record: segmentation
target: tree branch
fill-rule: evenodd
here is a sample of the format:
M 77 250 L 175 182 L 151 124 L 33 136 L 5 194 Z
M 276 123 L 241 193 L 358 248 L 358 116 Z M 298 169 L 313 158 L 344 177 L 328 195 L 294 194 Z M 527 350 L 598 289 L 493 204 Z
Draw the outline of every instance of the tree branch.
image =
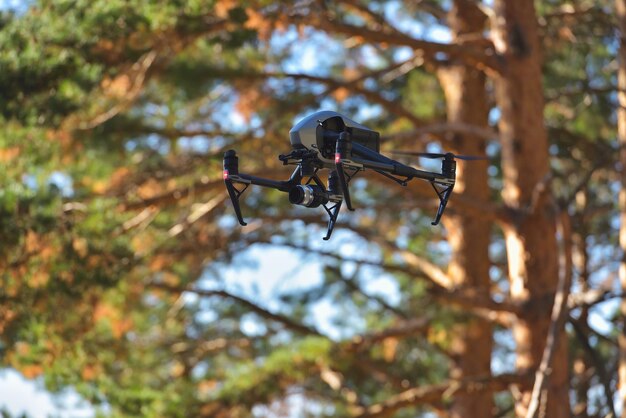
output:
M 443 383 L 429 386 L 412 388 L 390 398 L 383 402 L 366 407 L 355 409 L 353 415 L 359 418 L 377 418 L 389 416 L 393 413 L 401 409 L 426 404 L 432 404 L 453 396 L 459 394 L 470 394 L 485 391 L 489 391 L 496 392 L 505 390 L 512 385 L 525 383 L 529 380 L 529 376 L 525 375 L 511 374 L 505 374 L 497 376 L 490 376 L 459 380 L 453 380 Z
M 425 135 L 457 134 L 456 133 L 469 135 L 471 137 L 475 137 L 482 140 L 488 141 L 495 140 L 499 141 L 499 135 L 497 131 L 479 126 L 461 122 L 444 122 L 440 123 L 430 124 L 413 130 L 396 133 L 382 136 L 381 139 L 383 142 L 395 140 L 399 140 L 400 141 Z
M 431 279 L 429 292 L 434 298 L 442 300 L 449 304 L 465 310 L 482 318 L 508 326 L 512 321 L 514 316 L 519 314 L 523 310 L 521 306 L 510 301 L 497 302 L 487 297 L 480 297 L 469 292 L 439 285 Z M 282 246 L 340 260 L 344 262 L 352 262 L 361 265 L 375 266 L 390 272 L 398 272 L 413 276 L 425 273 L 416 265 L 403 266 L 376 261 L 360 259 L 348 259 L 332 252 L 313 249 L 305 246 L 283 243 Z M 433 269 L 432 274 L 443 275 L 441 280 L 449 280 L 443 271 L 433 264 L 413 254 L 414 259 L 419 260 L 418 263 Z M 267 241 L 267 245 L 277 245 Z M 254 241 L 259 244 L 259 239 Z
M 155 50 L 151 50 L 143 55 L 131 68 L 132 76 L 126 75 L 126 77 L 132 78 L 131 86 L 118 103 L 117 103 L 104 112 L 92 118 L 88 121 L 82 122 L 78 125 L 78 129 L 83 130 L 91 130 L 109 120 L 118 114 L 128 109 L 134 102 L 142 91 L 145 83 L 148 77 L 148 72 L 155 62 L 159 53 Z
M 322 16 L 311 23 L 311 16 L 306 16 L 309 24 L 327 32 L 345 35 L 352 37 L 359 37 L 371 43 L 380 43 L 401 46 L 408 46 L 423 53 L 424 58 L 436 64 L 455 58 L 460 59 L 470 65 L 482 70 L 493 73 L 501 73 L 501 64 L 494 53 L 488 55 L 487 51 L 494 49 L 488 40 L 483 39 L 478 42 L 469 42 L 458 44 L 448 44 L 416 39 L 396 30 L 373 30 L 363 26 L 357 26 L 346 23 L 329 16 Z M 475 45 L 482 46 L 483 50 L 478 50 Z
M 120 204 L 121 210 L 126 211 L 136 210 L 151 206 L 156 206 L 160 207 L 173 205 L 193 194 L 201 193 L 205 193 L 219 187 L 223 187 L 223 179 L 211 179 L 203 178 L 189 186 L 182 188 L 169 191 L 156 196 L 133 202 L 124 202 Z M 284 176 L 289 175 L 282 169 L 277 169 L 269 171 L 269 170 L 263 170 L 263 175 L 276 176 Z M 226 189 L 222 189 L 224 193 Z
M 219 297 L 232 300 L 236 302 L 264 318 L 279 323 L 296 332 L 307 335 L 312 335 L 323 336 L 320 332 L 315 329 L 299 323 L 286 316 L 269 311 L 246 299 L 223 290 L 205 290 L 188 287 L 184 287 L 174 286 L 163 283 L 153 283 L 149 283 L 149 287 L 160 289 L 172 293 L 180 293 L 187 292 L 206 297 Z
M 311 74 L 299 73 L 261 72 L 237 72 L 226 70 L 219 72 L 214 72 L 220 77 L 231 79 L 234 78 L 250 79 L 271 78 L 290 78 L 296 80 L 302 80 L 314 82 L 326 85 L 332 89 L 344 88 L 355 94 L 361 95 L 371 102 L 379 104 L 391 113 L 401 117 L 404 117 L 411 121 L 413 125 L 417 126 L 424 125 L 423 121 L 403 106 L 397 101 L 387 99 L 379 93 L 362 87 L 359 82 L 371 76 L 379 76 L 387 71 L 391 71 L 404 63 L 391 65 L 388 69 L 376 71 L 375 73 L 362 76 L 355 80 L 348 81 L 335 79 L 331 77 L 316 76 Z
M 378 343 L 388 338 L 403 338 L 413 336 L 429 329 L 432 318 L 427 316 L 419 318 L 414 318 L 409 320 L 403 321 L 396 325 L 380 331 L 353 337 L 349 347 L 352 350 L 357 350 L 362 348 L 362 347 Z
M 406 319 L 409 315 L 405 312 L 400 309 L 395 307 L 391 305 L 382 298 L 376 295 L 371 295 L 364 291 L 361 287 L 356 281 L 355 277 L 358 273 L 358 268 L 352 277 L 344 277 L 340 268 L 331 267 L 332 270 L 346 286 L 349 289 L 359 294 L 368 299 L 373 301 L 385 309 L 391 312 L 397 316 Z

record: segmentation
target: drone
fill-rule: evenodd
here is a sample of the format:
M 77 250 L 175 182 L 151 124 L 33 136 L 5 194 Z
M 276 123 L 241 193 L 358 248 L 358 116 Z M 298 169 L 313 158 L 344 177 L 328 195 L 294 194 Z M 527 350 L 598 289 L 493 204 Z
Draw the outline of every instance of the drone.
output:
M 296 166 L 289 179 L 285 181 L 278 181 L 259 177 L 239 172 L 238 162 L 239 158 L 234 150 L 225 151 L 223 162 L 223 178 L 238 220 L 242 226 L 247 225 L 243 218 L 240 205 L 240 197 L 251 184 L 275 189 L 287 193 L 290 203 L 310 208 L 323 207 L 329 216 L 327 232 L 323 239 L 330 239 L 343 201 L 350 211 L 354 211 L 349 188 L 349 183 L 359 172 L 370 169 L 405 187 L 410 180 L 417 178 L 430 182 L 439 200 L 439 204 L 435 218 L 430 224 L 435 225 L 439 223 L 455 185 L 456 165 L 455 158 L 464 159 L 483 159 L 479 157 L 458 156 L 451 153 L 404 153 L 431 158 L 442 158 L 441 173 L 420 170 L 404 164 L 380 154 L 380 134 L 334 111 L 320 111 L 307 116 L 295 125 L 289 132 L 292 149 L 290 153 L 278 157 L 283 164 Z M 326 185 L 320 177 L 321 170 L 329 170 Z M 235 184 L 242 185 L 237 188 Z

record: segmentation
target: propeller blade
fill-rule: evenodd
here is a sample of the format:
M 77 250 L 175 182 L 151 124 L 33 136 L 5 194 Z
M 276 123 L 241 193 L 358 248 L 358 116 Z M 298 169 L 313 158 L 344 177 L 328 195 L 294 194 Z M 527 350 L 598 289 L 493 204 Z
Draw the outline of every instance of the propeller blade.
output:
M 489 160 L 489 157 L 485 156 L 481 156 L 463 155 L 453 155 L 454 158 L 457 159 L 469 161 L 488 160 Z
M 489 160 L 489 157 L 485 156 L 458 155 L 451 153 L 434 153 L 411 151 L 390 151 L 390 153 L 400 155 L 414 156 L 432 159 L 444 158 L 449 155 L 456 159 L 471 161 L 476 160 Z

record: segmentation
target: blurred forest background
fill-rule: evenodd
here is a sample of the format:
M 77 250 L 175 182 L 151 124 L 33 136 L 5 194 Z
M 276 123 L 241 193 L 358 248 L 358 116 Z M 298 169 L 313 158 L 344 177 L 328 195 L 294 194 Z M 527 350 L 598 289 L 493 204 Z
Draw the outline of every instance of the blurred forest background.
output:
M 626 61 L 624 0 L 449 0 L 381 1 L 369 0 L 276 2 L 261 0 L 38 0 L 3 9 L 0 15 L 0 301 L 0 358 L 1 366 L 41 380 L 52 393 L 71 387 L 106 417 L 589 417 L 626 416 L 625 256 L 626 220 Z M 275 157 L 289 150 L 288 130 L 304 116 L 321 109 L 335 110 L 382 133 L 382 153 L 398 149 L 445 151 L 488 156 L 489 161 L 459 162 L 457 185 L 441 227 L 430 227 L 437 203 L 427 183 L 399 187 L 381 177 L 366 175 L 353 182 L 356 212 L 342 214 L 332 240 L 323 243 L 326 219 L 324 211 L 290 206 L 285 194 L 258 188 L 246 192 L 244 210 L 250 225 L 238 227 L 220 174 L 224 150 L 237 148 L 242 171 L 283 180 L 290 172 Z M 236 283 L 237 268 L 276 253 L 273 263 L 315 263 L 320 270 L 271 290 L 248 291 Z M 271 263 L 257 283 L 277 281 Z M 320 305 L 331 322 L 320 327 Z M 414 160 L 437 171 L 440 164 Z

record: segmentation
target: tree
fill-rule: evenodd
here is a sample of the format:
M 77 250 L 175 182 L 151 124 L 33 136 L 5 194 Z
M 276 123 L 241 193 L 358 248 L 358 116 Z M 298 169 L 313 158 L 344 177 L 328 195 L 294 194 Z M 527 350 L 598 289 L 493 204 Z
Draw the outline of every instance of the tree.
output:
M 490 299 L 489 259 L 488 250 L 491 232 L 491 223 L 488 219 L 459 214 L 450 217 L 447 226 L 452 257 L 447 272 L 456 287 L 485 299 Z M 438 68 L 437 73 L 446 96 L 447 118 L 450 123 L 462 123 L 488 130 L 488 103 L 485 74 L 473 67 L 460 62 Z M 491 322 L 475 317 L 469 317 L 468 322 L 460 325 L 451 348 L 454 365 L 450 375 L 458 379 L 490 376 L 493 331 Z M 465 38 L 480 37 L 485 28 L 487 17 L 474 2 L 456 0 L 448 13 L 448 19 L 453 35 L 453 42 L 462 43 Z M 489 190 L 487 178 L 487 162 L 475 164 L 460 164 L 458 173 L 459 179 L 456 190 L 470 198 L 485 202 L 489 202 Z M 478 394 L 460 394 L 452 405 L 451 416 L 490 416 L 493 409 L 493 395 L 489 390 Z M 452 144 L 456 153 L 481 156 L 485 155 L 485 139 L 475 135 L 459 133 L 453 135 Z
M 626 151 L 623 146 L 626 142 L 626 111 L 624 107 L 626 103 L 626 98 L 624 95 L 624 89 L 626 85 L 626 46 L 624 42 L 623 34 L 626 28 L 626 4 L 621 1 L 616 1 L 616 8 L 618 17 L 620 38 L 619 53 L 618 86 L 618 102 L 619 108 L 617 112 L 618 117 L 617 121 L 618 127 L 619 159 L 621 166 L 621 187 L 619 196 L 620 218 L 621 225 L 619 240 L 622 251 L 626 251 L 626 171 L 624 167 L 626 163 Z M 619 373 L 620 401 L 622 409 L 622 417 L 626 415 L 626 396 L 623 389 L 626 382 L 626 301 L 622 300 L 620 307 L 620 311 L 622 316 L 622 328 L 618 340 L 620 350 L 619 365 Z M 619 271 L 620 284 L 622 291 L 626 286 L 626 265 L 623 259 L 620 264 Z
M 502 73 L 496 80 L 496 90 L 498 107 L 502 113 L 499 123 L 499 130 L 502 143 L 503 173 L 503 199 L 505 204 L 515 211 L 515 220 L 504 227 L 512 300 L 527 306 L 519 317 L 514 329 L 517 348 L 517 368 L 523 370 L 535 370 L 542 356 L 549 325 L 549 315 L 558 275 L 555 216 L 547 183 L 549 172 L 547 132 L 544 127 L 540 50 L 536 13 L 532 1 L 510 2 L 500 1 L 494 4 L 494 34 L 496 49 L 506 61 Z M 568 404 L 566 347 L 561 336 L 556 339 L 560 350 L 553 363 L 546 413 L 550 416 L 569 416 L 569 411 L 561 406 Z M 516 405 L 517 414 L 523 417 L 526 413 L 525 407 L 530 401 L 530 392 L 522 388 L 523 401 Z
M 113 416 L 257 416 L 285 407 L 297 395 L 310 416 L 426 416 L 429 411 L 444 416 L 591 416 L 614 411 L 616 335 L 596 331 L 597 306 L 622 294 L 601 285 L 616 272 L 616 242 L 612 229 L 619 210 L 612 196 L 619 181 L 615 168 L 616 78 L 605 70 L 615 64 L 615 26 L 608 2 L 456 1 L 385 2 L 365 1 L 276 3 L 260 0 L 199 2 L 41 1 L 18 13 L 3 12 L 0 36 L 9 53 L 0 57 L 0 107 L 5 128 L 0 140 L 0 159 L 7 169 L 0 172 L 0 269 L 4 285 L 0 295 L 0 351 L 3 365 L 16 368 L 29 378 L 42 375 L 51 391 L 71 385 L 94 404 L 107 403 Z M 332 107 L 383 133 L 383 151 L 432 146 L 460 153 L 489 155 L 490 162 L 459 163 L 459 180 L 445 218 L 445 228 L 430 228 L 433 194 L 422 183 L 403 190 L 369 174 L 354 187 L 359 210 L 343 218 L 334 239 L 323 247 L 316 243 L 323 214 L 287 206 L 282 194 L 251 189 L 244 210 L 259 223 L 242 230 L 235 224 L 220 175 L 223 151 L 236 147 L 246 171 L 276 178 L 286 175 L 275 154 L 287 149 L 287 132 L 298 118 L 322 107 Z M 289 248 L 295 254 L 316 255 L 324 279 L 303 291 L 293 289 L 263 301 L 223 280 L 222 269 L 240 263 L 242 250 L 269 246 Z M 312 311 L 322 301 L 336 307 L 335 339 L 317 324 Z M 396 289 L 396 302 L 367 288 L 373 277 L 383 275 Z

